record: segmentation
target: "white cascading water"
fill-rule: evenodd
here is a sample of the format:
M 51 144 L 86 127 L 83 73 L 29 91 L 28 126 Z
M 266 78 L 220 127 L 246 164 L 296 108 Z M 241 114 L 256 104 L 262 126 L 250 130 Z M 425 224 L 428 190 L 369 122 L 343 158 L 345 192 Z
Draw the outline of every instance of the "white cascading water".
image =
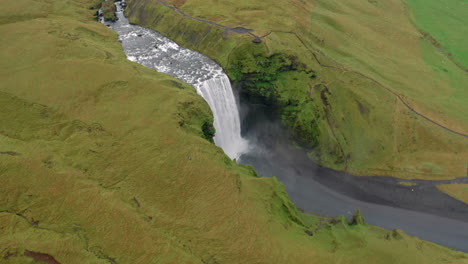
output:
M 222 148 L 229 157 L 234 158 L 247 151 L 248 143 L 241 137 L 240 130 L 239 114 L 235 99 L 228 79 L 219 65 L 201 54 L 180 47 L 175 43 L 154 31 L 130 24 L 123 14 L 121 6 L 117 5 L 118 10 L 117 15 L 119 20 L 114 23 L 101 21 L 119 34 L 119 41 L 121 42 L 128 59 L 153 69 L 173 76 L 195 87 L 197 91 L 208 103 L 214 115 L 214 125 L 217 131 L 214 139 L 216 144 Z M 282 181 L 290 194 L 305 208 L 315 213 L 334 215 L 349 215 L 357 208 L 365 208 L 374 223 L 388 229 L 404 227 L 416 235 L 426 238 L 434 242 L 443 243 L 456 249 L 466 251 L 467 223 L 424 213 L 368 203 L 359 201 L 327 188 L 314 180 L 315 166 L 310 167 L 303 161 L 295 162 L 297 158 L 309 158 L 302 153 L 300 155 L 277 145 L 272 150 L 268 149 L 269 155 L 262 154 L 263 148 L 256 147 L 255 153 L 249 153 L 253 165 L 260 175 L 275 175 Z M 332 185 L 341 185 L 336 180 Z M 349 184 L 346 180 L 341 186 Z M 274 149 L 281 148 L 281 153 Z M 435 230 L 433 226 L 440 227 Z
M 248 145 L 247 141 L 241 137 L 241 130 L 239 112 L 236 101 L 230 82 L 228 78 L 220 66 L 206 56 L 191 50 L 180 47 L 179 45 L 155 31 L 135 25 L 131 25 L 123 13 L 123 9 L 121 5 L 122 2 L 117 4 L 117 22 L 107 22 L 100 18 L 101 22 L 114 30 L 118 35 L 128 59 L 153 69 L 173 76 L 195 87 L 198 93 L 203 97 L 210 107 L 214 116 L 214 126 L 216 130 L 214 140 L 216 145 L 222 148 L 227 155 L 232 159 L 238 158 L 242 153 L 246 152 Z
M 223 75 L 207 80 L 200 84 L 197 91 L 208 103 L 214 115 L 214 125 L 216 132 L 214 139 L 216 145 L 221 147 L 228 156 L 232 158 L 237 158 L 247 149 L 247 143 L 241 136 L 241 131 L 239 113 L 230 82 L 227 76 L 224 73 Z

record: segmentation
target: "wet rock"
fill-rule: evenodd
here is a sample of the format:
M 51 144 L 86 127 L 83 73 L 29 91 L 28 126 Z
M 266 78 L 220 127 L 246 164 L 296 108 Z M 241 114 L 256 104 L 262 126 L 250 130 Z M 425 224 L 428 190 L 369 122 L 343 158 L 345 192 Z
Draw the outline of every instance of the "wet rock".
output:
M 260 38 L 256 38 L 251 42 L 257 43 L 258 44 L 262 42 Z

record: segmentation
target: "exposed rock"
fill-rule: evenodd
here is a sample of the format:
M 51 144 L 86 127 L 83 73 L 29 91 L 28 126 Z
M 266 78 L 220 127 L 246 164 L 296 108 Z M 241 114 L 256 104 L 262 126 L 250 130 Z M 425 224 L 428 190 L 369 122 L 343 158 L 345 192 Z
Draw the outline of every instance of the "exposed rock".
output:
M 258 44 L 262 42 L 260 38 L 256 38 L 251 42 L 257 43 Z

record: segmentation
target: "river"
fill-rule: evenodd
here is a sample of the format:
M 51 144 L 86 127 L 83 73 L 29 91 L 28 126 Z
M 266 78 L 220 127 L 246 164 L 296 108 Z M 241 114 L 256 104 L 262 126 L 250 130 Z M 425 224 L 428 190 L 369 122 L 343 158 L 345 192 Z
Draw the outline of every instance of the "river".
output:
M 268 109 L 248 102 L 245 98 L 240 98 L 240 110 L 228 78 L 220 66 L 206 56 L 182 47 L 153 30 L 130 24 L 123 14 L 121 6 L 117 5 L 118 9 L 116 22 L 102 22 L 117 32 L 128 59 L 161 72 L 169 74 L 193 86 L 200 95 L 206 100 L 213 112 L 216 131 L 214 141 L 230 158 L 236 158 L 239 163 L 252 165 L 259 175 L 267 177 L 275 176 L 284 184 L 289 196 L 296 206 L 308 213 L 331 216 L 343 215 L 350 217 L 357 209 L 361 210 L 367 223 L 389 229 L 402 229 L 408 234 L 458 250 L 468 252 L 468 206 L 442 193 L 435 188 L 435 182 L 418 181 L 416 186 L 405 186 L 397 184 L 398 179 L 386 177 L 359 177 L 319 167 L 308 159 L 305 151 L 291 144 L 291 137 L 288 132 L 271 113 Z

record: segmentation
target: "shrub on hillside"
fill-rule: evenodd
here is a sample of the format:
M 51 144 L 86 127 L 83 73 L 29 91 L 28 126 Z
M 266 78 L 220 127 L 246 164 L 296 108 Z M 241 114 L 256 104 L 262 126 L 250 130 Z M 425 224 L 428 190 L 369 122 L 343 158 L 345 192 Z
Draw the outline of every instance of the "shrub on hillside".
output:
M 361 225 L 365 224 L 365 221 L 363 216 L 362 215 L 360 210 L 357 210 L 353 216 L 353 217 L 350 224 L 355 225 Z
M 102 2 L 101 9 L 102 7 L 103 16 L 105 21 L 116 21 L 117 18 L 115 12 L 116 14 L 116 8 L 115 4 L 113 0 L 110 0 Z

